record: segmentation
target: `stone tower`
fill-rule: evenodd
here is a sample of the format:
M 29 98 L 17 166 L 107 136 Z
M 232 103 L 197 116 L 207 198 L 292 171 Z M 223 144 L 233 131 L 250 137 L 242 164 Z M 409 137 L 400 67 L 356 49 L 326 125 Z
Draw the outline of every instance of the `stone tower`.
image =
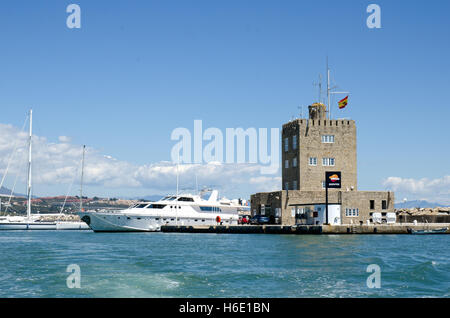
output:
M 354 121 L 345 119 L 333 120 L 326 119 L 326 106 L 318 102 L 309 106 L 309 119 L 297 119 L 283 125 L 282 134 L 282 190 L 298 190 L 309 191 L 324 190 L 324 181 L 325 171 L 341 171 L 342 190 L 357 191 L 357 164 L 356 141 L 356 126 Z

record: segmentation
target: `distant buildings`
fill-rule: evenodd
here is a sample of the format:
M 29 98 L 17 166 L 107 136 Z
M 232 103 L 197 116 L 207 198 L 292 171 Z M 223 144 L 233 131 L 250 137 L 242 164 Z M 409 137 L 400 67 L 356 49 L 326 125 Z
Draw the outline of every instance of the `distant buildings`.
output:
M 260 214 L 271 217 L 274 222 L 287 225 L 302 224 L 322 224 L 327 223 L 325 189 L 325 171 L 336 171 L 341 172 L 341 189 L 329 189 L 328 224 L 356 224 L 379 223 L 395 223 L 396 219 L 394 211 L 394 193 L 379 191 L 358 191 L 357 184 L 357 160 L 356 127 L 355 121 L 346 119 L 330 120 L 326 118 L 326 105 L 317 103 L 309 106 L 309 119 L 296 119 L 283 125 L 282 134 L 282 190 L 268 193 L 258 193 L 251 196 L 251 210 L 253 215 Z

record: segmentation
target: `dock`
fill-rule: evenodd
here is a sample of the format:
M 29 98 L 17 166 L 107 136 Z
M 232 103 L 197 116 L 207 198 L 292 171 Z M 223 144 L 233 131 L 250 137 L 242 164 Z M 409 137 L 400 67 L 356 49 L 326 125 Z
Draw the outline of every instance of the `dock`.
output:
M 366 225 L 298 225 L 294 226 L 286 225 L 228 225 L 196 226 L 170 225 L 165 225 L 161 227 L 161 232 L 172 233 L 205 233 L 228 234 L 291 234 L 295 235 L 310 234 L 409 234 L 408 229 L 422 230 L 427 229 L 439 229 L 447 227 L 447 231 L 442 234 L 450 234 L 450 224 L 436 223 L 434 224 L 388 224 Z

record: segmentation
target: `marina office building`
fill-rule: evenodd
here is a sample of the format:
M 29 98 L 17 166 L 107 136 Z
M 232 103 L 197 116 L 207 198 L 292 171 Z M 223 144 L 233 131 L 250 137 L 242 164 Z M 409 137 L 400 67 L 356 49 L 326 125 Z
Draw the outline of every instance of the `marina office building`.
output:
M 359 191 L 357 185 L 357 155 L 356 126 L 355 121 L 346 119 L 331 120 L 326 118 L 326 106 L 320 102 L 309 106 L 309 119 L 302 118 L 293 120 L 283 125 L 282 132 L 282 190 L 265 193 L 257 193 L 251 196 L 251 209 L 252 215 L 263 215 L 268 216 L 276 223 L 286 225 L 304 224 L 315 225 L 326 224 L 326 218 L 325 171 L 341 171 L 341 189 L 328 189 L 328 225 L 349 224 L 396 223 L 396 216 L 394 210 L 394 193 L 383 191 Z

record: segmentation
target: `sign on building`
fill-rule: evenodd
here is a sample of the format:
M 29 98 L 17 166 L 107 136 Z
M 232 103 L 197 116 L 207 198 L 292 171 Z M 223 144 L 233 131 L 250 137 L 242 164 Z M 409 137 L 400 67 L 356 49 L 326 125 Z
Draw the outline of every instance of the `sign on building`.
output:
M 327 171 L 325 177 L 325 184 L 326 188 L 332 189 L 332 188 L 336 189 L 340 189 L 341 187 L 341 173 L 340 171 L 336 172 L 333 172 Z

